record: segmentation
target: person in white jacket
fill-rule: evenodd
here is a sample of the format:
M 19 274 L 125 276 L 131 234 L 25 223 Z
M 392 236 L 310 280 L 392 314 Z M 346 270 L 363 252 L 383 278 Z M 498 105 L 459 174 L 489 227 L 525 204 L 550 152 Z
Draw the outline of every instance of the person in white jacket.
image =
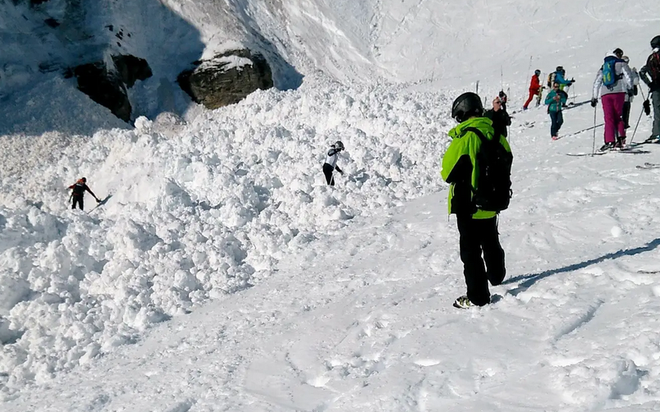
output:
M 601 67 L 596 76 L 593 86 L 591 105 L 595 107 L 600 96 L 604 114 L 604 145 L 599 149 L 602 151 L 610 150 L 616 147 L 625 147 L 626 133 L 622 118 L 625 99 L 628 90 L 633 88 L 633 82 L 632 73 L 627 63 L 622 59 L 623 55 L 623 51 L 618 48 L 612 52 L 607 54 Z
M 341 141 L 337 141 L 335 144 L 331 145 L 330 149 L 328 150 L 326 159 L 323 165 L 323 172 L 325 176 L 327 184 L 333 186 L 335 185 L 333 173 L 335 169 L 336 170 L 343 175 L 343 171 L 337 166 L 337 162 L 339 153 L 345 149 L 344 145 Z

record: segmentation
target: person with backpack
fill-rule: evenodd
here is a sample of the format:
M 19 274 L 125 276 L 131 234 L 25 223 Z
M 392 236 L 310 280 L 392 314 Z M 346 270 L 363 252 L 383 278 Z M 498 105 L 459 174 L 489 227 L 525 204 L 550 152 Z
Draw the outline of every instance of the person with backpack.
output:
M 548 106 L 547 110 L 551 120 L 551 126 L 550 131 L 552 140 L 559 140 L 558 133 L 563 123 L 563 115 L 562 110 L 568 98 L 568 96 L 566 92 L 560 89 L 560 85 L 558 82 L 554 82 L 551 90 L 546 97 L 545 102 Z
M 523 110 L 527 110 L 529 105 L 534 97 L 538 95 L 541 89 L 540 78 L 541 70 L 537 69 L 531 79 L 529 87 L 529 96 L 527 100 L 523 106 Z M 539 102 L 541 100 L 537 100 L 537 107 Z
M 600 97 L 604 114 L 604 144 L 599 151 L 606 151 L 611 149 L 624 147 L 626 143 L 626 133 L 623 120 L 623 108 L 627 91 L 633 88 L 633 84 L 632 73 L 627 63 L 622 58 L 624 53 L 619 47 L 612 52 L 607 54 L 601 67 L 598 72 L 594 81 L 591 102 L 591 106 L 595 108 L 599 97 Z
M 551 89 L 553 85 L 556 74 L 557 71 L 555 71 L 550 73 L 549 72 L 546 83 L 546 87 L 550 88 Z M 558 65 L 556 70 L 559 70 L 562 67 Z
M 459 234 L 460 257 L 463 264 L 463 271 L 468 293 L 457 298 L 452 306 L 459 308 L 466 308 L 487 305 L 490 301 L 489 283 L 494 286 L 501 284 L 506 274 L 505 263 L 505 254 L 500 244 L 497 220 L 498 213 L 508 207 L 511 195 L 510 171 L 513 158 L 509 144 L 504 136 L 495 136 L 491 121 L 483 116 L 483 108 L 480 97 L 476 93 L 466 92 L 457 97 L 452 104 L 452 116 L 459 124 L 447 133 L 452 139 L 442 159 L 441 177 L 450 185 L 448 199 L 449 214 L 456 214 Z
M 340 141 L 335 142 L 337 143 L 331 145 L 330 149 L 328 150 L 326 159 L 323 165 L 323 172 L 325 176 L 327 184 L 331 186 L 335 185 L 333 172 L 336 170 L 343 175 L 344 173 L 337 165 L 338 157 L 339 153 L 345 149 L 344 144 Z
M 499 95 L 492 101 L 493 108 L 485 112 L 484 116 L 491 120 L 494 131 L 496 136 L 501 136 L 508 137 L 508 132 L 507 127 L 511 125 L 511 118 L 507 112 L 504 103 Z
M 549 74 L 548 79 L 547 85 L 550 89 L 554 83 L 558 83 L 560 85 L 559 89 L 563 91 L 565 87 L 571 86 L 575 81 L 574 79 L 568 80 L 565 77 L 565 71 L 563 66 L 557 66 L 555 72 Z
M 635 67 L 631 68 L 633 84 L 632 88 L 628 89 L 625 98 L 624 102 L 622 118 L 624 125 L 624 129 L 628 129 L 630 127 L 629 120 L 630 116 L 631 104 L 634 98 L 638 94 L 639 76 Z M 623 56 L 622 59 L 625 63 L 629 65 L 629 60 L 628 56 Z
M 77 182 L 67 188 L 72 190 L 70 197 L 70 200 L 72 200 L 72 209 L 75 209 L 77 204 L 80 210 L 84 210 L 84 204 L 83 199 L 85 191 L 89 192 L 95 199 L 99 203 L 101 202 L 86 184 L 86 179 L 87 178 L 83 177 L 77 181 Z
M 645 65 L 640 69 L 639 74 L 641 79 L 649 88 L 649 92 L 650 98 L 653 104 L 653 122 L 652 133 L 650 137 L 646 139 L 646 142 L 660 143 L 660 35 L 653 37 L 650 43 L 653 52 L 649 56 Z M 648 116 L 650 113 L 649 100 L 644 101 L 644 111 Z

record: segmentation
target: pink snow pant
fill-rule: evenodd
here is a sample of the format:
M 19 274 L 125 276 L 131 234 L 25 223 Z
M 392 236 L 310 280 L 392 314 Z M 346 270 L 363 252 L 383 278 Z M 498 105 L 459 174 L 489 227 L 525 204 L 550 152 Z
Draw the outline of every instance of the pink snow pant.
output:
M 601 96 L 602 104 L 604 115 L 604 139 L 605 143 L 615 142 L 617 134 L 621 138 L 625 138 L 625 130 L 622 116 L 625 97 L 625 93 L 611 93 Z

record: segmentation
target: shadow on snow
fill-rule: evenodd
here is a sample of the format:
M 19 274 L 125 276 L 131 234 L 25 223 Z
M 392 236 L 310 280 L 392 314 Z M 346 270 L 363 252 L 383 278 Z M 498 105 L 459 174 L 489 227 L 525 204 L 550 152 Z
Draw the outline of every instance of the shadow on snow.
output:
M 507 291 L 511 295 L 515 296 L 525 291 L 539 281 L 543 279 L 557 274 L 571 272 L 591 266 L 602 262 L 606 260 L 615 259 L 625 256 L 631 256 L 650 251 L 660 246 L 660 238 L 657 238 L 644 246 L 612 252 L 597 258 L 555 269 L 548 270 L 540 273 L 528 275 L 519 275 L 506 280 L 501 284 L 505 285 L 520 282 L 517 286 Z

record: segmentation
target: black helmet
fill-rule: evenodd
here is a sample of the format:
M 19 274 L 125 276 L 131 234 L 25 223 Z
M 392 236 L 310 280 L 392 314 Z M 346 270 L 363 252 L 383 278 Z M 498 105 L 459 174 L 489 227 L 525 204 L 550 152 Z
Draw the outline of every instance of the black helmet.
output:
M 563 66 L 557 66 L 556 69 L 557 72 L 563 72 L 564 70 Z
M 617 48 L 613 50 L 613 54 L 619 58 L 621 58 L 623 56 L 623 52 L 622 49 L 618 48 Z
M 482 116 L 483 112 L 483 105 L 480 98 L 476 93 L 470 92 L 465 92 L 456 98 L 453 103 L 451 115 L 456 121 L 460 123 L 473 116 Z
M 340 141 L 336 141 L 334 145 L 336 149 L 340 150 L 344 150 L 345 149 L 344 144 Z
M 536 69 L 534 73 L 535 75 L 539 76 L 541 74 L 541 70 L 537 69 Z
M 87 181 L 86 177 L 82 177 L 81 180 L 82 182 L 86 182 Z
M 655 36 L 651 41 L 650 44 L 652 48 L 660 48 L 660 35 L 657 35 L 659 36 Z

